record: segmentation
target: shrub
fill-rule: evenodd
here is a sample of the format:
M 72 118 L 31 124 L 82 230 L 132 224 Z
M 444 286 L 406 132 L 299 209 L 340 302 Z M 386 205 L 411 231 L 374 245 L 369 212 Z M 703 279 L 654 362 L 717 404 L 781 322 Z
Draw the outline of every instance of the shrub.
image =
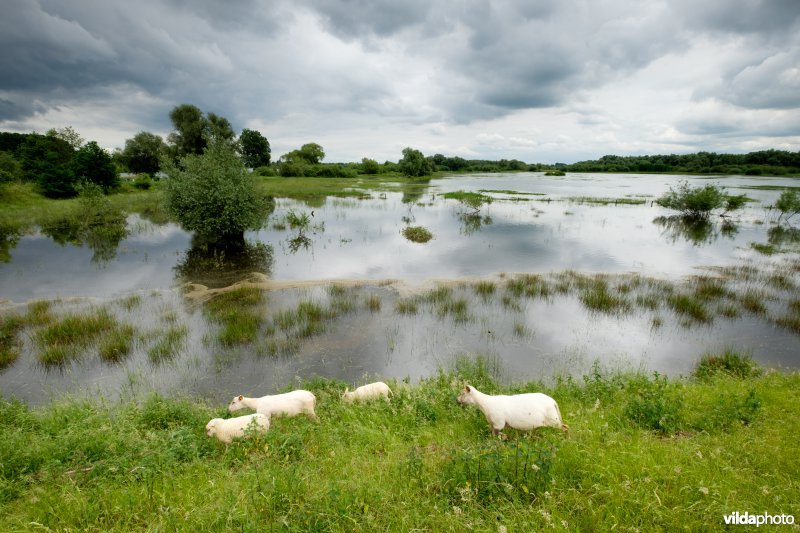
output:
M 674 385 L 669 383 L 666 377 L 655 372 L 652 381 L 645 376 L 631 379 L 628 386 L 630 392 L 628 400 L 624 408 L 624 415 L 638 426 L 665 434 L 672 433 L 681 428 L 680 412 L 682 405 L 682 399 L 678 394 Z
M 800 212 L 800 198 L 795 190 L 785 190 L 780 196 L 775 205 L 776 208 L 781 211 L 781 217 L 786 215 L 787 220 Z
M 258 176 L 267 177 L 275 176 L 276 174 L 275 170 L 270 166 L 260 166 L 254 169 L 253 173 Z
M 723 374 L 743 379 L 760 375 L 762 371 L 750 356 L 742 355 L 729 348 L 719 355 L 711 354 L 706 354 L 702 356 L 693 373 L 694 377 L 703 380 L 709 379 L 716 375 Z
M 676 190 L 671 188 L 669 192 L 656 200 L 657 204 L 663 207 L 679 211 L 684 217 L 699 220 L 706 220 L 714 209 L 724 208 L 726 212 L 742 208 L 748 199 L 744 195 L 732 196 L 726 195 L 719 187 L 709 184 L 701 187 L 691 188 L 687 182 L 683 181 Z
M 223 240 L 229 237 L 241 239 L 245 230 L 259 228 L 272 210 L 272 203 L 257 192 L 253 179 L 233 150 L 223 143 L 212 143 L 202 155 L 189 155 L 181 159 L 181 167 L 167 163 L 166 198 L 168 210 L 186 230 L 194 232 L 212 241 Z
M 140 173 L 134 178 L 133 182 L 133 186 L 138 189 L 145 190 L 149 190 L 152 186 L 152 180 L 149 174 L 144 173 Z

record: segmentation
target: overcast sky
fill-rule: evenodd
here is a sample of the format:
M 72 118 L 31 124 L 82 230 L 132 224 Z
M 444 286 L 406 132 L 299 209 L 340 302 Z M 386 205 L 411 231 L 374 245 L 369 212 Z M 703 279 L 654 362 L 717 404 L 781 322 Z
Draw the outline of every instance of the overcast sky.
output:
M 26 132 L 71 126 L 84 137 L 112 150 L 143 129 L 165 136 L 171 129 L 168 114 L 178 104 L 189 103 L 228 118 L 238 134 L 243 127 L 261 131 L 271 142 L 274 158 L 307 142 L 323 145 L 327 161 L 398 160 L 407 145 L 425 152 L 484 159 L 516 158 L 529 162 L 572 162 L 612 154 L 627 155 L 710 151 L 738 153 L 771 148 L 800 151 L 800 0 L 527 0 L 505 1 L 381 0 L 163 0 L 3 0 L 0 28 L 0 130 Z

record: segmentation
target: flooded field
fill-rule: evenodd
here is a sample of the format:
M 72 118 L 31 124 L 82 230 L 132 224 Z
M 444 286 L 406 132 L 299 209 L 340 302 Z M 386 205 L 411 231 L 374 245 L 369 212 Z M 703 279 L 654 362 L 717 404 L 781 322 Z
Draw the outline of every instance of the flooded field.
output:
M 479 355 L 494 363 L 502 380 L 551 379 L 554 374 L 583 374 L 595 364 L 676 374 L 688 372 L 702 353 L 732 349 L 748 353 L 765 366 L 799 367 L 800 230 L 775 223 L 777 216 L 770 208 L 784 187 L 797 187 L 799 181 L 786 178 L 703 178 L 657 175 L 571 175 L 511 174 L 462 176 L 419 182 L 401 192 L 374 191 L 360 199 L 332 198 L 311 205 L 281 198 L 263 230 L 247 233 L 245 249 L 208 251 L 175 224 L 155 224 L 134 213 L 128 216 L 125 234 L 114 242 L 60 239 L 50 227 L 19 238 L 0 267 L 0 312 L 17 320 L 17 356 L 0 371 L 0 393 L 36 403 L 65 391 L 113 395 L 150 390 L 188 393 L 222 401 L 237 393 L 256 395 L 283 389 L 298 379 L 326 376 L 354 385 L 371 376 L 413 380 L 456 365 L 460 357 Z M 712 182 L 751 199 L 745 209 L 701 227 L 689 226 L 653 201 L 686 178 L 694 185 Z M 95 319 L 97 335 L 47 341 L 87 317 Z M 433 237 L 423 244 L 409 240 L 402 231 L 409 227 L 425 227 Z M 450 195 L 457 192 L 479 193 L 484 200 L 477 207 Z

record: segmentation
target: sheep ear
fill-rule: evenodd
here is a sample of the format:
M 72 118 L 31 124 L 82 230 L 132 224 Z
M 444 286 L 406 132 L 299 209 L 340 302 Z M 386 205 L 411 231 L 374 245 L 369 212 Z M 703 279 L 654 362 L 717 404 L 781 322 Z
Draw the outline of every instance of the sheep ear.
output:
M 349 387 L 347 387 L 346 386 L 345 393 L 348 393 L 349 391 Z
M 464 392 L 470 393 L 471 391 L 471 387 L 468 385 L 466 385 L 464 390 L 466 391 Z
M 243 400 L 243 395 L 239 395 L 238 400 L 241 401 Z

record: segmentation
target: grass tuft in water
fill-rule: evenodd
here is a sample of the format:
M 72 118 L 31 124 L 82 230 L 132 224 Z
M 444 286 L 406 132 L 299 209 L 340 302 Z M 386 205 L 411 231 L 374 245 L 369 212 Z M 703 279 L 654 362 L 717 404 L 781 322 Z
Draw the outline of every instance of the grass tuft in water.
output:
M 20 353 L 20 344 L 18 334 L 23 328 L 25 324 L 24 318 L 16 315 L 0 315 L 0 369 L 6 368 L 16 361 Z
M 402 231 L 403 236 L 408 240 L 417 243 L 425 243 L 429 241 L 433 238 L 433 234 L 429 230 L 424 227 L 420 226 L 406 226 Z
M 36 332 L 34 338 L 40 349 L 39 361 L 46 365 L 62 365 L 79 356 L 87 347 L 95 342 L 105 334 L 114 330 L 116 326 L 114 317 L 104 308 L 99 308 L 85 315 L 79 314 L 70 314 L 57 319 Z
M 374 313 L 380 311 L 382 306 L 382 299 L 377 295 L 371 294 L 366 296 L 364 302 L 366 307 L 369 311 Z
M 206 302 L 204 310 L 206 315 L 213 321 L 222 325 L 217 337 L 218 342 L 224 346 L 229 346 L 253 343 L 256 339 L 259 331 L 264 322 L 264 316 L 263 304 L 266 298 L 263 290 L 251 287 L 241 287 L 234 290 L 221 293 L 214 298 Z
M 608 283 L 604 280 L 596 280 L 591 286 L 582 290 L 579 296 L 580 300 L 588 310 L 610 314 L 617 314 L 626 313 L 631 310 L 631 304 L 624 298 L 614 294 L 609 291 Z
M 667 301 L 670 307 L 677 314 L 688 318 L 693 321 L 704 323 L 711 323 L 712 317 L 704 303 L 694 295 L 680 294 L 673 294 L 668 297 Z
M 496 283 L 489 281 L 478 281 L 474 286 L 474 290 L 476 294 L 480 296 L 486 301 L 490 299 L 495 292 L 496 288 Z
M 175 358 L 183 348 L 188 334 L 188 329 L 184 326 L 171 326 L 161 334 L 159 339 L 152 345 L 148 351 L 148 356 L 152 362 L 158 363 Z
M 714 377 L 722 374 L 742 379 L 751 378 L 761 375 L 763 372 L 759 366 L 753 361 L 750 355 L 745 355 L 731 348 L 727 348 L 721 353 L 717 354 L 711 353 L 707 353 L 702 356 L 696 366 L 692 374 L 695 377 L 701 380 L 708 380 Z
M 759 315 L 763 315 L 768 311 L 764 302 L 767 296 L 763 291 L 751 288 L 748 288 L 744 293 L 739 296 L 739 302 L 744 309 L 750 312 Z
M 136 330 L 131 324 L 117 324 L 113 329 L 103 336 L 98 345 L 98 350 L 100 358 L 108 362 L 119 362 L 130 354 L 136 335 Z
M 411 297 L 403 297 L 397 299 L 395 303 L 395 311 L 400 314 L 410 315 L 414 315 L 418 313 L 418 307 L 419 307 L 417 298 Z

